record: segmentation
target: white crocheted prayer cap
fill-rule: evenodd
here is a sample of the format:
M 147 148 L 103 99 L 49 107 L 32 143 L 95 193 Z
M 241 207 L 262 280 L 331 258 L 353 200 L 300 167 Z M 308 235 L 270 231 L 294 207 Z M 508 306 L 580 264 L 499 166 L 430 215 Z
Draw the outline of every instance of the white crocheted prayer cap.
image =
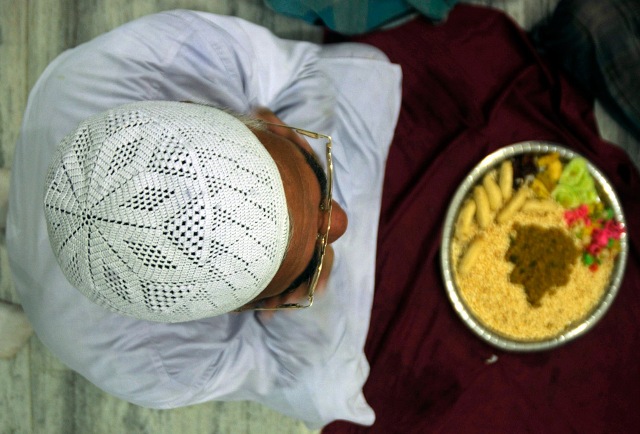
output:
M 289 220 L 283 185 L 276 165 L 260 141 L 241 121 L 223 111 L 203 105 L 172 102 L 139 102 L 113 109 L 88 119 L 63 140 L 49 170 L 44 203 L 50 241 L 61 268 L 69 282 L 94 302 L 119 313 L 150 321 L 179 322 L 213 316 L 234 310 L 255 298 L 267 285 L 280 267 L 288 242 Z

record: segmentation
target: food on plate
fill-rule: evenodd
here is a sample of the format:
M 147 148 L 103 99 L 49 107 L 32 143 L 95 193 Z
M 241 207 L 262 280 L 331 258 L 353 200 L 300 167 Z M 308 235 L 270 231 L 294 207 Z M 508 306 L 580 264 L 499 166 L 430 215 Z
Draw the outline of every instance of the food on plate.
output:
M 476 205 L 476 218 L 479 225 L 482 229 L 486 228 L 491 222 L 491 214 L 489 202 L 488 197 L 486 191 L 483 186 L 476 186 L 474 189 L 474 198 Z
M 526 185 L 521 187 L 506 205 L 505 207 L 498 211 L 497 219 L 499 223 L 503 223 L 508 220 L 523 206 L 527 199 L 530 195 L 530 190 Z
M 473 199 L 468 199 L 463 205 L 460 211 L 456 229 L 456 233 L 460 234 L 463 236 L 468 235 L 472 229 L 473 222 L 476 211 L 476 203 Z
M 460 264 L 458 268 L 459 275 L 465 275 L 473 266 L 478 260 L 483 249 L 482 236 L 480 235 L 475 239 L 470 242 L 465 251 L 460 261 Z
M 573 266 L 580 253 L 572 237 L 560 229 L 555 227 L 545 228 L 534 224 L 524 225 L 514 224 L 515 233 L 504 258 L 515 265 L 509 276 L 509 282 L 523 285 L 529 304 L 539 307 L 541 298 L 548 292 L 556 288 L 563 287 L 568 283 Z
M 511 198 L 513 187 L 513 168 L 512 164 L 510 160 L 506 160 L 502 162 L 500 167 L 499 178 L 499 183 L 504 202 L 507 201 Z
M 502 194 L 500 188 L 495 180 L 494 176 L 496 175 L 492 172 L 483 177 L 483 187 L 485 188 L 491 210 L 495 210 L 499 209 L 502 205 L 503 199 Z
M 553 198 L 567 208 L 575 208 L 582 204 L 594 204 L 599 202 L 598 194 L 595 188 L 595 183 L 593 179 L 589 174 L 586 161 L 581 158 L 575 158 L 569 162 L 563 170 L 557 184 L 551 193 Z
M 521 209 L 526 212 L 538 212 L 542 213 L 549 212 L 556 208 L 557 205 L 551 201 L 535 199 L 526 200 Z
M 564 159 L 556 152 L 543 154 L 527 153 L 502 161 L 496 168 L 490 168 L 463 204 L 457 218 L 451 246 L 451 261 L 455 281 L 462 299 L 480 322 L 501 335 L 519 340 L 541 340 L 555 336 L 582 320 L 598 303 L 608 286 L 625 229 L 599 196 L 595 180 L 589 171 L 588 164 L 583 158 Z

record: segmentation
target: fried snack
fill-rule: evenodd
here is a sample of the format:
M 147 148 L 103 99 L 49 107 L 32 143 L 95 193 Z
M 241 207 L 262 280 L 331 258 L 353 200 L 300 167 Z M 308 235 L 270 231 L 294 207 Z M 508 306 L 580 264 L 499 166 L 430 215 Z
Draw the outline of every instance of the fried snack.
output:
M 530 190 L 527 186 L 522 186 L 516 193 L 513 197 L 497 215 L 497 220 L 499 223 L 503 223 L 510 218 L 514 214 L 523 206 L 530 194 Z
M 513 191 L 513 166 L 511 161 L 506 160 L 502 162 L 500 167 L 499 178 L 499 184 L 503 199 L 506 203 L 511 198 Z
M 490 207 L 488 198 L 487 194 L 485 190 L 482 186 L 476 186 L 474 189 L 474 199 L 476 203 L 476 219 L 480 228 L 484 229 L 489 226 L 491 222 L 491 218 Z
M 465 238 L 471 233 L 472 229 L 472 225 L 474 216 L 476 212 L 476 202 L 470 199 L 465 202 L 460 211 L 459 216 L 457 222 L 455 235 L 460 239 Z
M 495 173 L 491 172 L 483 177 L 483 186 L 485 189 L 488 197 L 490 208 L 495 211 L 499 209 L 502 205 L 503 200 L 502 193 L 500 188 L 495 180 Z
M 458 267 L 458 271 L 459 275 L 463 276 L 470 270 L 474 263 L 476 263 L 479 257 L 482 250 L 482 244 L 479 237 L 477 237 L 472 241 L 470 242 L 462 256 Z
M 558 204 L 551 200 L 547 200 L 527 199 L 521 209 L 525 212 L 536 212 L 541 213 L 554 211 L 554 210 L 558 209 Z

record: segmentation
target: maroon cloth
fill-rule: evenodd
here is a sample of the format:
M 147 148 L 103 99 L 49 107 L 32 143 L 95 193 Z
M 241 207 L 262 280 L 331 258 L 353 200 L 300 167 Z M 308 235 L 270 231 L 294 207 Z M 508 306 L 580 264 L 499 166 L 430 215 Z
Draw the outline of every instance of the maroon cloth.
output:
M 369 428 L 339 421 L 324 428 L 323 434 L 348 433 L 640 433 L 640 182 L 638 173 L 624 152 L 599 138 L 592 111 L 593 104 L 538 57 L 525 34 L 501 12 L 470 6 L 456 6 L 444 25 L 434 26 L 420 19 L 401 27 L 355 39 L 378 47 L 403 68 L 403 103 L 393 145 L 388 158 L 378 238 L 376 289 L 370 329 L 365 348 L 372 370 L 363 392 L 377 414 L 376 424 Z M 505 353 L 482 342 L 459 320 L 446 295 L 438 263 L 442 228 L 447 206 L 461 180 L 484 156 L 505 145 L 524 140 L 548 140 L 562 144 L 587 156 L 610 178 L 621 200 L 628 222 L 630 255 L 622 287 L 611 309 L 591 332 L 562 347 L 539 353 Z M 494 364 L 485 363 L 494 354 L 499 358 Z

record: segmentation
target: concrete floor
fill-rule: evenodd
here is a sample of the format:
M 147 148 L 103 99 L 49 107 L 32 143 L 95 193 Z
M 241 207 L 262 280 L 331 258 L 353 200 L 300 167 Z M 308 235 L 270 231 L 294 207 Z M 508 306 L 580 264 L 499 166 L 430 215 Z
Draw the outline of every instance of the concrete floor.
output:
M 226 433 L 309 433 L 303 424 L 253 403 L 209 403 L 182 409 L 159 411 L 140 408 L 107 395 L 61 364 L 45 349 L 35 336 L 12 360 L 0 360 L 0 433 L 154 433 Z M 0 0 L 0 128 L 0 167 L 10 168 L 13 152 L 29 90 L 48 63 L 61 52 L 135 18 L 158 11 L 177 8 L 197 9 L 227 15 L 235 15 L 263 25 L 285 38 L 320 41 L 321 30 L 278 15 L 265 8 L 259 0 Z M 485 4 L 505 10 L 523 27 L 529 28 L 552 10 L 558 0 L 478 0 L 471 3 Z M 626 147 L 636 142 L 597 106 L 596 111 L 603 137 Z M 0 234 L 0 299 L 19 303 L 11 283 L 4 240 Z M 635 154 L 636 164 L 640 159 Z

